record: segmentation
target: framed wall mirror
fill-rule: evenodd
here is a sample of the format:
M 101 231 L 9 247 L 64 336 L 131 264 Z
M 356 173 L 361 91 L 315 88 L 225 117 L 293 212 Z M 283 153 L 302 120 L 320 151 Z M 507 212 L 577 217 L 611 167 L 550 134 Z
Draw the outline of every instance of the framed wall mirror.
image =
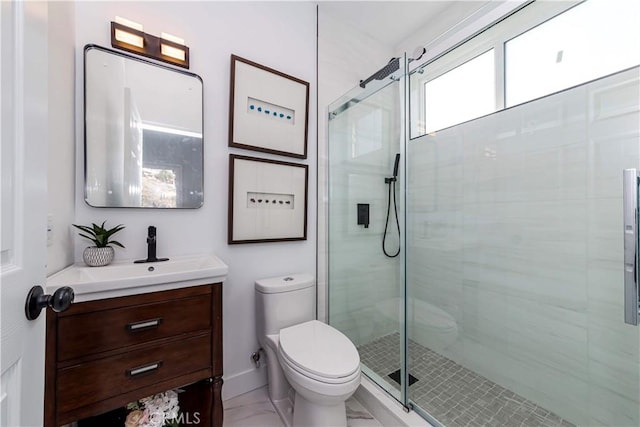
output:
M 203 82 L 198 75 L 164 66 L 95 45 L 86 45 L 84 51 L 85 174 L 85 200 L 92 207 L 171 208 L 200 208 L 203 202 Z

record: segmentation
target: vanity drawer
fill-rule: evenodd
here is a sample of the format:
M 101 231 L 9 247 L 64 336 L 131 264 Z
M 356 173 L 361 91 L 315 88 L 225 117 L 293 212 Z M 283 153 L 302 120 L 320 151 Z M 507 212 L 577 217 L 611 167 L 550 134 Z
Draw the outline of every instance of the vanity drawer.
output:
M 206 294 L 187 298 L 136 305 L 114 309 L 71 315 L 59 318 L 57 348 L 59 362 L 143 343 L 159 339 L 211 328 L 212 315 L 211 310 L 211 296 Z
M 58 371 L 57 393 L 58 399 L 58 412 L 64 413 L 81 407 L 85 405 L 119 395 L 167 380 L 195 372 L 211 370 L 211 335 L 207 333 L 127 353 L 69 367 Z M 210 371 L 204 374 L 211 375 Z

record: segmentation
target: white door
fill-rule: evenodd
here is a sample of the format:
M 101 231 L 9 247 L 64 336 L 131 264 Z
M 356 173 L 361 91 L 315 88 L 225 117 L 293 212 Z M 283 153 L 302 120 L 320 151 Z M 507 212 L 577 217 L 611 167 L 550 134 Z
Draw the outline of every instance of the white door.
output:
M 47 2 L 28 2 L 0 1 L 0 88 L 1 110 L 0 122 L 1 144 L 1 182 L 2 190 L 0 216 L 0 275 L 0 366 L 0 426 L 43 426 L 45 311 L 35 321 L 26 320 L 24 307 L 27 294 L 33 284 L 44 285 L 46 272 L 46 234 L 47 186 L 46 179 L 47 157 Z

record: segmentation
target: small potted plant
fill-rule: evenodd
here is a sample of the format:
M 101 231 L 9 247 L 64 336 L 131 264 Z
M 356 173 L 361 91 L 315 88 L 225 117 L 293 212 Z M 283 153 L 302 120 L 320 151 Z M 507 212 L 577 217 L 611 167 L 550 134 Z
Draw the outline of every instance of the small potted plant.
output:
M 71 224 L 82 232 L 79 235 L 93 242 L 95 246 L 86 247 L 83 253 L 84 262 L 89 266 L 94 267 L 107 265 L 113 261 L 114 255 L 114 249 L 111 244 L 123 248 L 125 247 L 119 242 L 111 239 L 114 234 L 125 228 L 122 224 L 116 226 L 110 229 L 105 228 L 106 221 L 99 226 L 93 222 L 91 227 L 88 226 Z

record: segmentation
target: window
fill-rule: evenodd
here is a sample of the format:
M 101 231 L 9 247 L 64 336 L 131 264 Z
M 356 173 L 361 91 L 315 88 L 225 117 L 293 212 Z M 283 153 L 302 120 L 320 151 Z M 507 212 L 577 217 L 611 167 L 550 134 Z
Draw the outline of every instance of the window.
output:
M 489 26 L 465 23 L 447 41 L 448 46 L 460 45 L 446 52 L 438 44 L 433 57 L 410 71 L 410 137 L 413 138 L 577 85 L 640 64 L 640 0 L 625 0 L 613 2 L 606 0 L 587 0 L 583 1 L 536 1 Z M 471 31 L 477 34 L 471 38 L 462 42 Z
M 510 106 L 562 90 L 635 65 L 640 64 L 640 34 L 637 29 L 640 18 L 640 2 L 636 1 L 611 2 L 591 0 L 579 5 L 509 41 L 505 44 L 506 72 L 506 107 Z
M 492 49 L 476 57 L 436 78 L 425 83 L 424 87 L 425 111 L 425 132 L 427 133 L 466 121 L 496 111 L 495 69 L 494 49 Z

